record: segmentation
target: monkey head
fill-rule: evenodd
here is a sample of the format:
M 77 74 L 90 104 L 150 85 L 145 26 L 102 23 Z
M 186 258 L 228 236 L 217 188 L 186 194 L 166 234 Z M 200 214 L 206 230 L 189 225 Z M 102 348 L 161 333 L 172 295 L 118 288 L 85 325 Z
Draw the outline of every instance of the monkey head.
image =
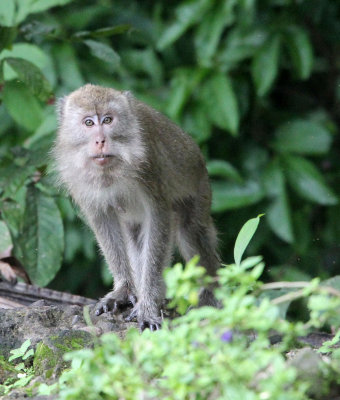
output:
M 118 174 L 121 169 L 127 170 L 130 164 L 135 168 L 137 160 L 143 158 L 143 146 L 139 124 L 134 111 L 134 97 L 127 92 L 121 92 L 114 89 L 109 89 L 94 85 L 88 84 L 60 99 L 58 105 L 59 130 L 56 145 L 56 156 L 60 160 L 65 152 L 67 156 L 59 165 L 80 174 L 85 171 L 90 175 L 104 175 L 109 173 L 111 177 L 114 170 Z

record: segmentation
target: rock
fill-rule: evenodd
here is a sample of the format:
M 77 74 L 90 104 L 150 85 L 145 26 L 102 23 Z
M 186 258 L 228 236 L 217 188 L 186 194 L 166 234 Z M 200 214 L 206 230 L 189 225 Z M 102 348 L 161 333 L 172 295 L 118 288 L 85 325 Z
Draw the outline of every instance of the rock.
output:
M 114 316 L 109 313 L 95 316 L 93 311 L 94 305 L 81 306 L 75 305 L 47 305 L 42 301 L 37 301 L 28 307 L 24 306 L 12 309 L 0 309 L 0 361 L 3 360 L 3 366 L 0 362 L 0 383 L 3 384 L 8 377 L 17 373 L 4 368 L 8 359 L 11 350 L 19 348 L 25 340 L 30 339 L 31 345 L 35 350 L 33 359 L 29 358 L 28 367 L 33 366 L 35 376 L 42 381 L 53 383 L 67 365 L 62 356 L 67 352 L 93 346 L 96 337 L 106 332 L 115 331 L 120 337 L 124 337 L 128 328 L 138 324 L 125 322 L 122 316 Z M 16 399 L 22 399 L 27 398 L 24 389 L 12 390 L 11 393 L 1 398 Z M 36 396 L 36 400 L 53 399 L 53 396 Z M 15 364 L 23 360 L 14 360 Z

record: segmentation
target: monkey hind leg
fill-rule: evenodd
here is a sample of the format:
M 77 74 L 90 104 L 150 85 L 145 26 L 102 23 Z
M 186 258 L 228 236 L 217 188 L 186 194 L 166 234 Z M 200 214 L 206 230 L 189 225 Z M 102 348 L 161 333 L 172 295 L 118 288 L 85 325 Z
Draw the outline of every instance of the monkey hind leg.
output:
M 210 220 L 208 224 L 203 225 L 198 222 L 194 221 L 190 223 L 184 223 L 180 224 L 177 237 L 177 241 L 178 247 L 185 261 L 190 260 L 193 256 L 198 255 L 200 256 L 200 265 L 205 267 L 209 275 L 214 276 L 220 264 L 220 260 L 217 251 L 217 237 L 215 228 L 210 218 Z
M 195 207 L 194 203 L 184 202 L 179 214 L 179 221 L 177 233 L 177 245 L 185 261 L 189 261 L 194 255 L 200 255 L 200 265 L 204 266 L 210 276 L 215 277 L 216 272 L 220 265 L 220 259 L 217 250 L 217 233 L 207 207 L 201 208 Z M 214 295 L 212 290 L 217 285 L 213 284 L 208 288 L 202 288 L 199 295 L 199 306 L 209 305 L 216 307 L 220 306 Z

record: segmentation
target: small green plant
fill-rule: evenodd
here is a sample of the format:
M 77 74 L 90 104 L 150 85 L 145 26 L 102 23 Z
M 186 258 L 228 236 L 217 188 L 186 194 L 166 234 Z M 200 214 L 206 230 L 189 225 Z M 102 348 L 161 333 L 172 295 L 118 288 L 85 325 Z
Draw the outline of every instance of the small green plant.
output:
M 320 296 L 317 283 L 306 284 L 301 295 L 309 299 L 311 317 L 308 323 L 294 323 L 282 318 L 280 305 L 274 301 L 281 296 L 263 296 L 268 292 L 258 280 L 265 266 L 261 257 L 252 257 L 242 260 L 243 253 L 256 230 L 260 216 L 247 222 L 238 235 L 235 247 L 235 264 L 220 269 L 218 276 L 219 287 L 215 293 L 224 306 L 220 309 L 209 307 L 195 308 L 178 318 L 164 321 L 162 330 L 156 332 L 144 331 L 142 335 L 135 329 L 130 329 L 123 341 L 114 334 L 104 334 L 95 349 L 86 349 L 66 354 L 65 359 L 71 362 L 71 369 L 63 372 L 56 387 L 41 386 L 40 393 L 47 394 L 54 390 L 58 391 L 60 400 L 69 400 L 82 398 L 97 400 L 132 400 L 137 398 L 174 400 L 191 399 L 245 399 L 258 400 L 265 399 L 282 400 L 286 399 L 299 400 L 309 399 L 308 390 L 310 384 L 306 379 L 298 378 L 297 370 L 287 363 L 284 355 L 296 338 L 307 333 L 309 328 L 316 325 L 319 317 L 334 309 L 334 304 L 323 302 L 318 314 L 313 304 L 313 296 Z M 208 282 L 204 279 L 204 270 L 196 266 L 199 259 L 195 258 L 184 267 L 180 263 L 165 272 L 169 295 L 173 299 L 170 304 L 182 313 L 189 306 L 197 304 L 197 294 L 200 287 Z M 274 332 L 283 338 L 277 346 L 270 346 L 270 337 Z M 332 367 L 332 377 L 339 366 L 338 361 Z
M 14 349 L 10 351 L 11 355 L 8 360 L 10 364 L 11 370 L 14 374 L 5 380 L 4 384 L 0 384 L 0 394 L 7 394 L 13 389 L 17 388 L 21 388 L 27 386 L 34 376 L 33 366 L 28 366 L 23 362 L 31 359 L 34 355 L 34 351 L 31 347 L 30 350 L 31 342 L 28 338 L 18 349 Z M 19 359 L 23 360 L 15 365 L 12 362 Z

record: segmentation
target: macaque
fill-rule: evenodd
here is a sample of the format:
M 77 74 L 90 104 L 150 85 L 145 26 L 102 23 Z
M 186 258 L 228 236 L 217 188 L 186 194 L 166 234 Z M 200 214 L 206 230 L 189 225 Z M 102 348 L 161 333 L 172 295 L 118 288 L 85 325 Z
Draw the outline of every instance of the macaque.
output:
M 216 233 L 210 214 L 211 192 L 204 160 L 199 148 L 191 138 L 165 116 L 137 99 L 129 92 L 88 84 L 58 100 L 59 128 L 53 152 L 61 183 L 68 191 L 80 209 L 94 233 L 114 278 L 114 288 L 96 306 L 96 315 L 108 312 L 119 312 L 128 306 L 134 306 L 126 320 L 137 319 L 140 329 L 158 330 L 161 326 L 161 308 L 165 298 L 165 286 L 162 275 L 163 268 L 169 264 L 175 243 L 186 262 L 198 253 L 200 261 L 210 275 L 214 275 L 219 264 Z M 200 304 L 213 304 L 215 300 L 208 289 L 203 289 L 200 296 Z

